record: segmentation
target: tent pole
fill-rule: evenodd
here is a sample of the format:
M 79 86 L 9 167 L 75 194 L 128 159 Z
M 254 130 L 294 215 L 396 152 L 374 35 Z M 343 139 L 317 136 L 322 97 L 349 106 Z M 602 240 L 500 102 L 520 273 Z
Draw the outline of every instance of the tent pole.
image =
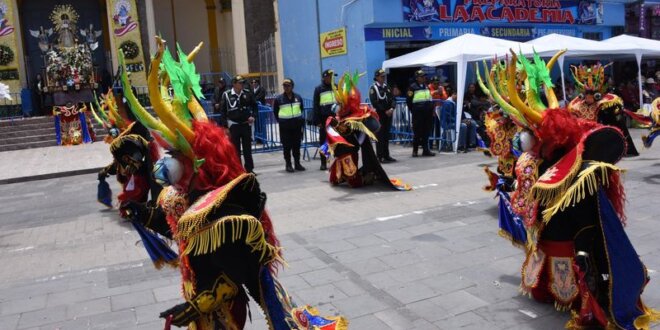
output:
M 562 85 L 562 89 L 563 93 L 562 92 L 564 102 L 567 102 L 566 88 L 565 85 L 564 66 L 564 55 L 561 55 L 558 60 L 560 71 Z
M 457 76 L 456 89 L 457 94 L 456 113 L 457 111 L 456 120 L 456 138 L 454 142 L 454 153 L 458 153 L 458 142 L 460 134 L 460 129 L 462 118 L 462 113 L 464 98 L 464 93 L 466 86 L 466 78 L 467 64 L 463 55 L 462 54 L 456 63 Z
M 640 110 L 643 106 L 643 96 L 642 83 L 641 64 L 642 56 L 641 52 L 638 52 L 635 54 L 638 68 L 638 78 L 639 98 L 639 102 Z

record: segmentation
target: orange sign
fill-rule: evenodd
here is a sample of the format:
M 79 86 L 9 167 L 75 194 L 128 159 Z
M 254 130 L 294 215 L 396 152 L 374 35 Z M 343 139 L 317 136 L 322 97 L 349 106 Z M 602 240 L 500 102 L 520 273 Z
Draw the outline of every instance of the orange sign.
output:
M 346 31 L 344 27 L 339 29 L 326 32 L 320 34 L 320 41 L 321 57 L 323 58 L 327 57 L 347 54 L 347 44 Z

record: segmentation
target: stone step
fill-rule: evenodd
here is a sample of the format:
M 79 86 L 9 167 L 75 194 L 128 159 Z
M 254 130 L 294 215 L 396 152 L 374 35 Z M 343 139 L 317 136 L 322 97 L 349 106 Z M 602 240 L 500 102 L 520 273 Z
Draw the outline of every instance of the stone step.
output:
M 0 141 L 7 138 L 26 137 L 31 136 L 46 135 L 51 134 L 54 138 L 55 134 L 54 126 L 53 128 L 52 125 L 49 127 L 44 127 L 38 126 L 32 129 L 14 130 L 10 130 L 0 129 Z
M 7 127 L 13 127 L 29 125 L 48 124 L 53 124 L 53 118 L 49 116 L 42 117 L 37 117 L 21 118 L 10 120 L 0 120 L 0 131 Z
M 0 145 L 25 144 L 28 143 L 32 143 L 42 141 L 56 140 L 56 136 L 53 132 L 49 134 L 39 135 L 26 136 L 9 138 L 0 139 Z
M 0 145 L 0 152 L 8 151 L 25 149 L 34 148 L 48 147 L 53 146 L 57 146 L 57 143 L 55 139 L 50 140 L 46 140 L 34 142 L 26 143 L 12 144 L 4 145 Z M 18 163 L 17 166 L 21 166 Z
M 54 133 L 54 122 L 50 121 L 52 122 L 47 123 L 27 124 L 18 126 L 14 126 L 0 127 L 0 133 L 16 132 L 23 131 L 28 131 L 41 129 L 50 128 Z

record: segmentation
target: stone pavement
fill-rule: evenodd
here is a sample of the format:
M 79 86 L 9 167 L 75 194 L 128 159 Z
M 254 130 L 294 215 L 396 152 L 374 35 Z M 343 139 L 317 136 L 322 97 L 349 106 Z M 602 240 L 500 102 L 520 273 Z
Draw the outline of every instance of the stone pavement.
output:
M 416 186 L 413 192 L 389 192 L 377 187 L 355 190 L 328 186 L 326 173 L 317 171 L 318 162 L 304 163 L 308 172 L 285 174 L 280 154 L 257 155 L 255 159 L 260 181 L 269 198 L 268 207 L 283 245 L 288 266 L 279 273 L 282 283 L 299 303 L 316 305 L 324 314 L 345 314 L 354 329 L 561 329 L 568 316 L 517 294 L 523 253 L 497 236 L 497 207 L 492 195 L 479 190 L 486 180 L 479 167 L 495 162 L 476 153 L 413 159 L 409 157 L 410 148 L 393 147 L 398 163 L 386 165 L 388 173 Z M 0 263 L 6 267 L 0 268 L 0 329 L 163 329 L 157 314 L 180 301 L 179 273 L 173 269 L 154 270 L 131 227 L 118 221 L 116 211 L 103 209 L 95 200 L 95 174 L 77 176 L 0 186 Z M 652 279 L 644 294 L 647 305 L 660 308 L 660 254 L 657 198 L 660 181 L 660 149 L 643 150 L 640 157 L 623 160 L 620 165 L 629 170 L 625 177 L 628 199 L 628 234 L 649 270 Z M 253 322 L 246 329 L 267 329 L 258 308 L 252 305 Z
M 109 145 L 101 141 L 90 144 L 85 144 L 74 146 L 59 146 L 8 151 L 0 153 L 0 183 L 10 183 L 36 179 L 41 179 L 50 178 L 67 175 L 90 173 L 103 167 L 109 164 L 112 160 L 109 151 Z

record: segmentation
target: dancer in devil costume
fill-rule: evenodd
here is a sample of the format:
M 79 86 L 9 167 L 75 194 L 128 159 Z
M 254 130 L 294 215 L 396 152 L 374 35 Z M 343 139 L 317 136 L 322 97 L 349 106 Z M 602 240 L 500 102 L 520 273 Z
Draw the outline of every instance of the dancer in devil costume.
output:
M 625 118 L 623 108 L 623 100 L 618 96 L 611 93 L 607 93 L 607 85 L 605 78 L 604 70 L 609 64 L 604 66 L 600 64 L 590 66 L 572 66 L 571 71 L 578 90 L 580 94 L 569 103 L 568 110 L 577 117 L 587 120 L 596 121 L 602 124 L 609 125 L 619 128 L 625 136 L 627 144 L 626 156 L 639 156 L 625 123 Z
M 578 119 L 565 110 L 560 109 L 549 78 L 549 71 L 557 56 L 547 65 L 536 55 L 532 62 L 513 53 L 505 76 L 487 75 L 487 88 L 493 98 L 511 118 L 529 134 L 531 139 L 516 163 L 516 186 L 511 198 L 512 211 L 522 219 L 527 235 L 526 258 L 523 264 L 521 290 L 540 301 L 554 303 L 558 310 L 571 310 L 572 317 L 566 328 L 600 327 L 610 329 L 648 329 L 651 323 L 659 320 L 660 314 L 644 305 L 640 296 L 649 280 L 646 269 L 624 231 L 625 217 L 623 210 L 625 195 L 617 163 L 626 151 L 625 138 L 618 128 L 602 125 L 592 120 Z M 526 92 L 524 100 L 516 90 L 516 66 L 520 66 L 524 72 Z M 506 79 L 506 101 L 497 88 L 496 78 Z M 547 106 L 540 99 L 541 88 L 547 97 Z
M 338 103 L 335 117 L 327 117 L 326 124 L 328 149 L 335 158 L 330 167 L 330 181 L 334 186 L 345 182 L 352 187 L 359 187 L 377 182 L 381 182 L 397 190 L 411 190 L 412 188 L 397 179 L 390 179 L 382 167 L 373 149 L 371 140 L 376 140 L 375 133 L 380 129 L 380 125 L 377 113 L 367 105 L 360 103 L 360 93 L 357 89 L 359 77 L 357 73 L 352 76 L 347 73 L 340 79 L 338 86 L 334 86 L 335 99 Z M 358 169 L 359 152 L 361 152 L 363 166 Z
M 311 306 L 297 307 L 275 277 L 277 265 L 282 261 L 280 248 L 265 206 L 266 198 L 254 174 L 246 173 L 242 166 L 225 130 L 208 120 L 197 99 L 201 94 L 198 75 L 190 59 L 200 46 L 187 56 L 179 49 L 179 62 L 175 61 L 161 39 L 157 37 L 158 51 L 152 60 L 148 77 L 149 97 L 158 119 L 151 116 L 138 102 L 123 70 L 121 81 L 128 101 L 138 120 L 148 128 L 154 139 L 171 154 L 157 161 L 154 166 L 154 175 L 165 187 L 156 201 L 147 203 L 130 202 L 123 207 L 129 217 L 151 229 L 176 241 L 178 248 L 184 302 L 162 312 L 161 316 L 170 324 L 191 329 L 243 329 L 246 320 L 248 293 L 263 310 L 270 329 L 346 329 L 347 321 L 341 317 L 322 318 Z M 174 92 L 171 102 L 165 101 L 160 92 L 159 68 L 162 64 L 163 85 L 170 81 Z M 123 55 L 120 51 L 120 64 L 124 66 Z

